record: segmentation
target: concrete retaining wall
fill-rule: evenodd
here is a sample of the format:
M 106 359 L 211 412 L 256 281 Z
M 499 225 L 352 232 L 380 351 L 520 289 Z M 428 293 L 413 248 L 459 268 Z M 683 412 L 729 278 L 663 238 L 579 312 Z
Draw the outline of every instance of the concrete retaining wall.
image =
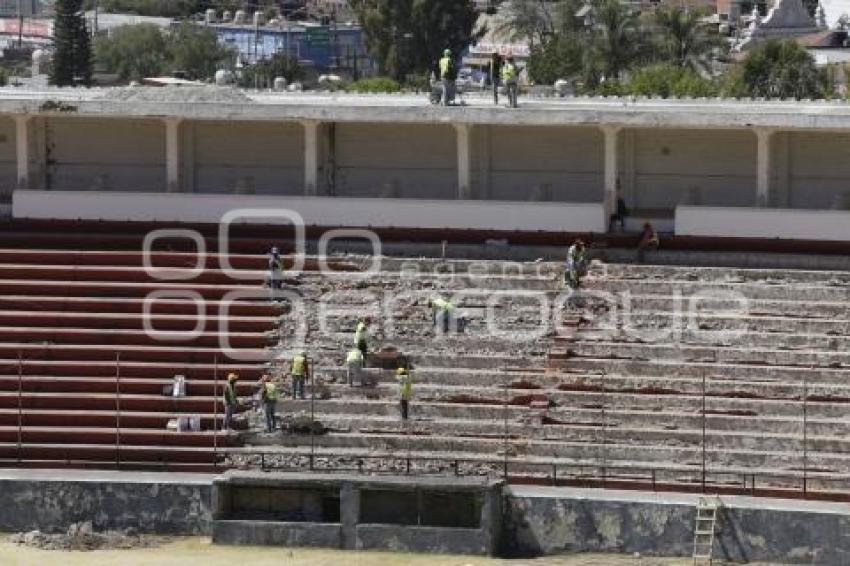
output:
M 8 532 L 38 530 L 45 532 L 65 532 L 70 524 L 91 520 L 96 531 L 132 528 L 142 533 L 182 535 L 206 535 L 210 529 L 212 476 L 175 473 L 164 474 L 156 473 L 75 471 L 1 470 L 0 475 L 0 531 Z
M 694 524 L 699 495 L 634 492 L 610 490 L 513 486 L 507 490 L 504 532 L 504 553 L 510 556 L 532 556 L 570 552 L 606 552 L 668 556 L 690 556 L 692 552 Z M 714 556 L 732 561 L 777 561 L 787 564 L 819 564 L 839 566 L 850 563 L 850 504 L 806 502 L 723 496 L 724 506 L 715 541 Z
M 773 238 L 809 240 L 850 241 L 850 211 L 800 210 L 761 208 L 727 208 L 699 206 L 678 206 L 676 210 L 675 231 L 677 235 L 762 238 Z
M 263 209 L 271 214 L 280 209 L 293 210 L 300 214 L 307 225 L 351 227 L 390 227 L 397 226 L 426 228 L 481 229 L 571 232 L 605 232 L 606 220 L 602 204 L 550 203 L 516 203 L 500 202 L 312 197 L 294 197 L 284 198 L 231 195 L 144 194 L 111 192 L 101 193 L 62 191 L 15 191 L 13 199 L 13 215 L 17 218 L 132 220 L 141 221 L 149 220 L 218 223 L 225 213 L 237 209 Z M 269 218 L 256 218 L 254 222 L 277 222 Z

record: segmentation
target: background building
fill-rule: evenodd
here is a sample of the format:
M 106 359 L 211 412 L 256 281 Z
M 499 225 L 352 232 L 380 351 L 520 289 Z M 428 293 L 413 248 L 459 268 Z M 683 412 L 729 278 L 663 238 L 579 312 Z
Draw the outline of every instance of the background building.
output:
M 0 0 L 0 17 L 31 16 L 39 14 L 42 8 L 42 4 L 41 0 Z

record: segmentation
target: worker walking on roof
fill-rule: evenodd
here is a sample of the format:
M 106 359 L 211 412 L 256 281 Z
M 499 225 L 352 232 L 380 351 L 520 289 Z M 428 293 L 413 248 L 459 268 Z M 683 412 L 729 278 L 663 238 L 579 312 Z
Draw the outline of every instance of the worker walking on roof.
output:
M 436 332 L 445 334 L 448 333 L 453 316 L 454 309 L 454 305 L 449 301 L 440 296 L 432 298 L 428 300 L 428 307 L 432 309 L 432 318 L 434 326 Z
M 399 387 L 400 408 L 402 421 L 407 421 L 409 416 L 409 404 L 412 397 L 412 377 L 408 369 L 404 367 L 399 367 L 396 372 L 396 375 Z
M 586 274 L 587 266 L 586 248 L 582 240 L 578 239 L 568 248 L 565 276 L 565 285 L 572 289 L 579 289 L 581 282 L 581 278 Z
M 290 366 L 290 373 L 292 380 L 292 399 L 296 398 L 305 399 L 305 385 L 308 369 L 308 363 L 305 351 L 301 351 L 293 357 Z
M 509 106 L 512 108 L 518 108 L 518 70 L 513 57 L 508 57 L 501 70 L 501 77 L 504 84 L 509 101 Z
M 355 381 L 362 385 L 363 385 L 362 371 L 364 358 L 360 349 L 356 347 L 349 350 L 346 360 L 348 384 L 353 387 L 355 385 Z
M 439 78 L 441 82 L 442 90 L 441 104 L 448 107 L 454 99 L 455 95 L 457 73 L 452 55 L 451 49 L 444 49 L 443 56 L 438 63 Z
M 224 425 L 224 429 L 228 430 L 232 429 L 233 417 L 236 411 L 238 404 L 238 399 L 236 391 L 236 385 L 239 379 L 238 375 L 235 373 L 230 373 L 227 377 L 227 381 L 224 388 L 223 394 L 223 398 L 225 410 Z
M 263 405 L 266 422 L 266 433 L 272 433 L 276 428 L 276 419 L 275 414 L 277 401 L 279 397 L 279 390 L 271 375 L 265 373 L 260 380 L 260 399 Z
M 498 91 L 501 80 L 502 60 L 500 55 L 494 52 L 491 56 L 490 67 L 490 77 L 492 85 L 494 101 L 494 105 L 498 105 L 499 101 L 499 91 Z

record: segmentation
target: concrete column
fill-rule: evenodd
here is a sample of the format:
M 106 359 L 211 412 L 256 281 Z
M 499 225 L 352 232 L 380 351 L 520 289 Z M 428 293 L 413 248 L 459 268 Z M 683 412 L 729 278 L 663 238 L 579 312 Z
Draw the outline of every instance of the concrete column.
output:
M 304 196 L 316 196 L 318 192 L 319 160 L 319 130 L 320 122 L 315 120 L 306 120 L 301 122 L 304 129 Z
M 478 176 L 479 180 L 478 187 L 477 198 L 481 200 L 489 200 L 491 197 L 491 148 L 492 126 L 488 125 L 476 127 L 477 135 L 472 136 L 477 139 L 476 145 L 478 166 L 479 167 Z
M 357 524 L 359 523 L 360 507 L 360 490 L 351 482 L 345 481 L 340 488 L 340 512 L 341 534 L 341 548 L 346 549 L 353 550 L 358 548 L 357 533 Z
M 767 128 L 755 128 L 754 132 L 757 138 L 757 183 L 756 200 L 755 205 L 758 207 L 767 207 L 770 203 L 771 150 L 770 140 L 774 130 Z
M 17 173 L 17 189 L 30 189 L 30 145 L 29 128 L 30 116 L 26 115 L 17 115 L 14 117 L 16 128 L 16 151 Z
M 466 124 L 456 124 L 455 127 L 457 134 L 457 157 L 458 179 L 458 200 L 468 200 L 472 198 L 471 183 L 471 172 L 472 168 L 471 157 L 471 139 L 472 125 Z
M 167 192 L 174 193 L 181 191 L 181 160 L 180 129 L 181 119 L 175 118 L 168 118 L 164 120 L 166 132 L 166 154 Z
M 621 127 L 616 125 L 605 125 L 601 127 L 604 138 L 604 203 L 606 214 L 606 218 L 615 211 L 617 182 L 619 171 L 618 140 Z

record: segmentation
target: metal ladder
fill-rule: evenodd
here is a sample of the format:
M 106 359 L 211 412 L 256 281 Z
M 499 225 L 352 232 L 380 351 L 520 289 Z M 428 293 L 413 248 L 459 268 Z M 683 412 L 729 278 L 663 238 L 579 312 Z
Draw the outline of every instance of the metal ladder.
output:
M 716 527 L 718 516 L 723 505 L 719 497 L 716 496 L 712 497 L 701 497 L 698 502 L 696 519 L 695 524 L 693 554 L 693 562 L 694 566 L 706 565 L 711 566 Z

